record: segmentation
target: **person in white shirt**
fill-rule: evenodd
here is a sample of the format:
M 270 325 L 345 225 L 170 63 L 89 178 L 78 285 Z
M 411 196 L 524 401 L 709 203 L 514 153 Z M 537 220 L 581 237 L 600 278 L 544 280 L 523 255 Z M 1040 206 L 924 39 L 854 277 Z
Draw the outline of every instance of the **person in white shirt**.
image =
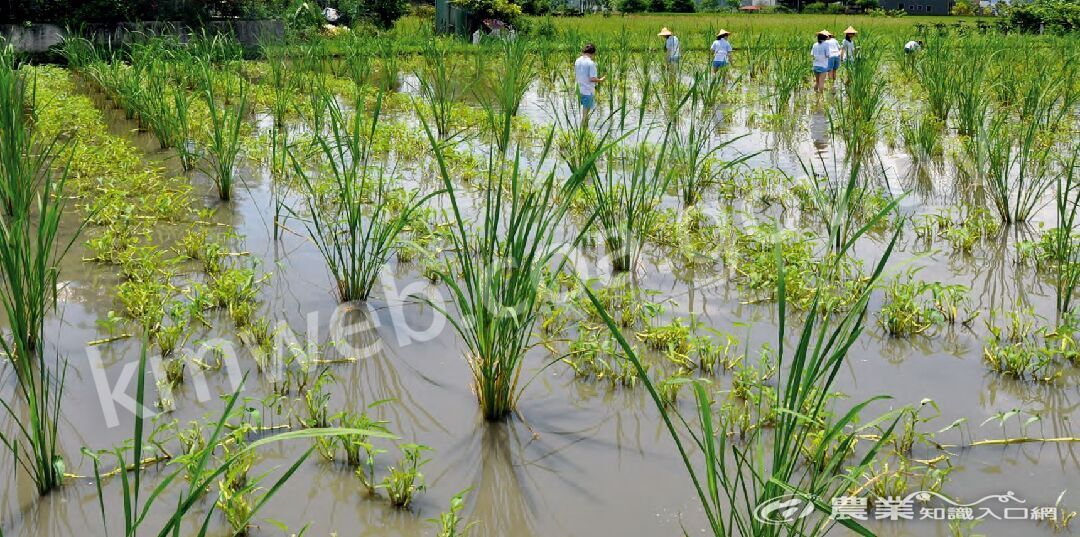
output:
M 712 65 L 714 74 L 722 68 L 727 66 L 729 62 L 729 56 L 733 49 L 727 38 L 731 34 L 727 30 L 721 29 L 716 36 L 716 40 L 712 44 L 710 48 L 714 54 Z
M 811 53 L 813 60 L 813 72 L 815 76 L 815 91 L 819 92 L 823 91 L 824 87 L 825 76 L 829 71 L 829 47 L 826 41 L 829 35 L 828 30 L 823 30 L 817 33 L 817 42 L 812 46 Z
M 856 48 L 853 39 L 858 32 L 850 25 L 844 32 L 845 38 L 841 43 L 842 61 L 847 62 L 855 61 Z
M 922 48 L 923 44 L 922 40 L 914 40 L 907 42 L 904 46 L 904 51 L 908 54 L 912 54 L 918 51 Z
M 830 80 L 835 80 L 838 71 L 841 63 L 841 48 L 838 42 L 832 33 L 827 31 L 828 35 L 825 42 L 828 47 L 828 64 L 829 70 L 828 75 Z
M 679 39 L 668 28 L 664 27 L 657 36 L 659 36 L 665 39 L 665 58 L 670 65 L 676 65 L 680 59 L 681 55 Z
M 607 77 L 599 77 L 597 66 L 593 58 L 596 52 L 595 44 L 589 43 L 582 49 L 582 54 L 576 61 L 574 67 L 579 96 L 579 101 L 582 108 L 582 127 L 587 126 L 590 111 L 595 107 L 595 85 L 604 81 Z

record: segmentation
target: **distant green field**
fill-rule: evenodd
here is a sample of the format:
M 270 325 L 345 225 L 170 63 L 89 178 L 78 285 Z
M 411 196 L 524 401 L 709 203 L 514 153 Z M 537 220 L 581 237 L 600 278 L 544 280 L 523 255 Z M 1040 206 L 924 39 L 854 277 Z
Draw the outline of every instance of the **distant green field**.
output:
M 855 26 L 860 32 L 902 34 L 914 31 L 917 25 L 933 26 L 937 24 L 951 25 L 960 22 L 973 26 L 978 17 L 909 16 L 901 17 L 877 17 L 865 15 L 819 15 L 743 13 L 735 14 L 700 13 L 696 14 L 650 14 L 571 17 L 552 18 L 560 29 L 585 32 L 617 32 L 624 26 L 635 34 L 649 32 L 656 33 L 663 26 L 684 34 L 699 32 L 709 33 L 714 29 L 722 27 L 734 32 L 759 32 L 767 30 L 787 30 L 811 34 L 823 28 L 839 33 L 849 25 Z M 992 21 L 992 17 L 982 19 Z
M 732 32 L 731 41 L 737 48 L 751 36 L 763 36 L 778 43 L 790 40 L 812 41 L 817 30 L 828 29 L 838 35 L 851 24 L 859 31 L 859 38 L 886 41 L 904 41 L 918 37 L 920 26 L 928 32 L 937 34 L 936 25 L 941 24 L 950 29 L 959 23 L 975 34 L 977 17 L 875 17 L 864 15 L 738 14 L 644 14 L 640 15 L 593 15 L 582 17 L 562 17 L 552 19 L 560 32 L 559 39 L 565 41 L 590 41 L 607 42 L 625 30 L 630 36 L 629 42 L 636 46 L 649 45 L 657 40 L 656 34 L 664 26 L 679 34 L 685 49 L 707 49 L 718 29 L 723 28 Z M 535 25 L 540 19 L 533 19 Z
M 935 16 L 876 17 L 865 15 L 819 15 L 742 13 L 734 14 L 701 13 L 697 14 L 673 14 L 591 15 L 579 17 L 533 17 L 528 20 L 533 31 L 550 21 L 556 29 L 556 35 L 530 35 L 530 41 L 545 42 L 548 48 L 576 49 L 586 42 L 593 42 L 602 47 L 614 47 L 626 42 L 636 51 L 660 46 L 656 34 L 663 27 L 668 27 L 679 35 L 685 50 L 706 50 L 714 38 L 716 31 L 723 28 L 732 32 L 731 40 L 736 49 L 753 43 L 779 45 L 800 42 L 811 43 L 817 30 L 828 29 L 838 35 L 850 25 L 855 26 L 863 43 L 875 42 L 886 45 L 898 45 L 910 39 L 924 38 L 931 40 L 941 37 L 958 37 L 962 34 L 973 36 L 980 33 L 976 25 L 981 20 L 992 23 L 994 18 Z M 431 21 L 408 16 L 397 23 L 395 39 L 402 44 L 416 45 L 430 30 Z M 1043 39 L 1041 36 L 1010 36 L 1001 38 Z

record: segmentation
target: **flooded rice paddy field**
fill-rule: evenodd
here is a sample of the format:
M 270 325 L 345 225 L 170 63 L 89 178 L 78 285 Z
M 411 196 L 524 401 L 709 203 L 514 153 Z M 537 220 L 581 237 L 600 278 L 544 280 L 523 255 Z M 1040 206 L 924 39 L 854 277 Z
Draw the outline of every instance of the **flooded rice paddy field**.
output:
M 190 183 L 195 217 L 214 233 L 225 233 L 231 266 L 255 268 L 257 316 L 349 351 L 325 352 L 323 367 L 334 374 L 326 389 L 329 412 L 366 410 L 404 441 L 429 446 L 425 489 L 406 511 L 368 494 L 346 462 L 312 455 L 256 517 L 253 535 L 295 534 L 307 525 L 307 535 L 428 535 L 453 495 L 468 488 L 463 514 L 477 535 L 675 535 L 707 527 L 704 515 L 654 403 L 643 388 L 575 375 L 575 369 L 558 359 L 578 333 L 578 319 L 549 334 L 538 330 L 521 375 L 527 381 L 515 414 L 501 422 L 485 422 L 478 409 L 461 338 L 417 293 L 450 299 L 445 284 L 430 282 L 424 264 L 391 259 L 368 300 L 340 307 L 323 258 L 304 230 L 302 200 L 272 173 L 266 136 L 274 121 L 257 103 L 247 119 L 246 149 L 232 201 L 220 202 L 207 171 L 182 169 L 175 149 L 165 149 L 86 74 L 42 67 L 41 85 L 55 89 L 57 98 L 90 102 L 106 135 L 128 145 L 144 166 Z M 1051 506 L 1080 476 L 1074 441 L 970 446 L 981 440 L 1074 438 L 1078 373 L 1068 359 L 1058 362 L 1051 382 L 1022 379 L 989 370 L 983 359 L 993 324 L 1005 326 L 1008 312 L 1021 312 L 1038 326 L 1057 327 L 1054 281 L 1020 254 L 1054 222 L 1051 187 L 1031 223 L 986 230 L 963 252 L 945 234 L 920 228 L 926 215 L 951 214 L 962 227 L 961 203 L 980 194 L 967 192 L 956 164 L 959 141 L 949 134 L 939 163 L 919 164 L 896 132 L 901 114 L 919 105 L 910 94 L 890 92 L 873 154 L 859 177 L 882 197 L 906 195 L 890 219 L 903 227 L 882 281 L 885 285 L 917 268 L 915 279 L 966 288 L 957 323 L 936 322 L 910 337 L 891 337 L 879 321 L 887 297 L 883 288 L 872 293 L 864 332 L 851 349 L 834 386 L 838 409 L 880 394 L 892 397 L 869 405 L 863 420 L 907 405 L 921 409 L 915 428 L 927 437 L 911 453 L 900 490 L 931 488 L 963 502 L 1011 492 L 1030 506 Z M 790 230 L 805 230 L 819 253 L 824 229 L 794 195 L 810 167 L 836 183 L 847 179 L 846 143 L 831 128 L 829 109 L 840 92 L 797 92 L 790 110 L 773 116 L 761 82 L 742 80 L 727 87 L 710 126 L 714 141 L 731 140 L 716 157 L 722 160 L 754 155 L 706 192 L 698 208 L 717 233 L 700 243 L 663 245 L 648 241 L 632 280 L 658 312 L 651 324 L 698 323 L 698 333 L 733 342 L 730 356 L 746 356 L 710 376 L 718 400 L 754 371 L 767 370 L 777 342 L 777 302 L 750 287 L 746 258 L 724 253 L 736 247 L 732 231 L 777 220 Z M 140 341 L 131 325 L 107 321 L 125 314 L 116 292 L 123 279 L 116 264 L 86 261 L 98 254 L 84 242 L 102 231 L 90 224 L 60 268 L 64 285 L 56 311 L 46 325 L 48 353 L 67 358 L 69 366 L 60 438 L 70 477 L 66 486 L 44 497 L 4 459 L 3 531 L 7 535 L 104 535 L 91 461 L 80 449 L 108 449 L 133 436 L 131 413 L 120 407 L 111 421 L 102 387 L 130 382 L 139 355 Z M 203 341 L 231 342 L 248 377 L 241 392 L 247 417 L 270 433 L 302 426 L 302 395 L 273 398 L 279 387 L 259 369 L 242 332 L 220 307 L 188 327 L 185 347 L 211 361 Z M 396 129 L 390 137 L 394 173 L 407 190 L 434 190 L 438 183 L 430 153 L 403 155 L 424 134 L 409 100 L 420 92 L 416 77 L 404 74 L 382 123 Z M 565 80 L 541 78 L 527 90 L 519 114 L 526 165 L 537 166 L 546 128 L 565 129 L 578 112 Z M 205 388 L 190 380 L 178 387 L 157 424 L 214 418 L 238 383 L 227 367 L 204 371 Z M 951 535 L 953 530 L 990 535 L 1051 535 L 1053 527 L 1031 521 L 986 520 L 976 525 L 884 520 L 866 523 L 878 535 Z M 571 267 L 601 288 L 610 284 L 610 263 L 595 235 L 575 252 Z M 251 475 L 288 465 L 312 446 L 308 439 L 264 447 Z M 612 136 L 658 141 L 666 118 L 661 108 L 649 105 L 640 124 L 652 129 L 612 129 Z M 853 251 L 866 272 L 884 251 L 891 235 L 886 226 L 859 240 Z M 206 278 L 193 260 L 170 267 L 179 300 L 191 300 L 192 285 Z M 107 526 L 122 527 L 121 481 L 103 480 Z M 484 163 L 490 143 L 481 135 L 457 143 L 453 151 Z M 185 226 L 161 225 L 147 242 L 173 246 L 184 240 Z M 398 460 L 394 442 L 379 442 L 378 474 Z M 663 352 L 643 350 L 659 376 L 676 370 Z M 310 134 L 312 124 L 296 114 L 287 123 L 296 140 Z M 165 466 L 150 464 L 142 485 L 148 495 Z M 430 201 L 435 219 L 443 219 L 450 204 L 443 195 Z M 673 188 L 659 203 L 663 210 L 683 207 Z M 474 216 L 483 202 L 475 188 L 464 206 Z M 699 247 L 709 262 L 687 262 L 685 248 Z M 229 534 L 219 514 L 211 520 L 211 535 Z M 693 400 L 684 392 L 676 403 L 685 414 L 693 412 Z M 549 158 L 542 166 L 568 175 L 563 161 Z M 167 517 L 172 492 L 149 517 Z M 582 220 L 573 217 L 559 236 L 572 237 Z M 181 533 L 194 534 L 202 520 L 197 511 Z M 790 329 L 782 344 L 791 349 L 799 335 Z M 334 334 L 343 318 L 352 329 Z M 296 212 L 277 211 L 279 199 Z M 596 118 L 608 112 L 603 97 Z M 265 65 L 245 66 L 260 75 Z

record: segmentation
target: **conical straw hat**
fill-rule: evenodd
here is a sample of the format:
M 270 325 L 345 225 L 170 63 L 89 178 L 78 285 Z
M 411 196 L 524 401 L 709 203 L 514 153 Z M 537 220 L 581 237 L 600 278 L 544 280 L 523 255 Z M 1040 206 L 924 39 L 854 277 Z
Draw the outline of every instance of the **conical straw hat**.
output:
M 664 27 L 663 27 L 661 31 L 657 34 L 658 36 L 665 37 L 673 35 L 673 34 L 668 28 Z
M 730 32 L 725 29 L 720 29 L 717 35 L 718 38 L 722 36 L 729 35 L 730 35 Z
M 851 34 L 856 34 L 858 33 L 854 28 L 853 26 L 849 26 L 848 28 L 844 30 L 844 35 Z

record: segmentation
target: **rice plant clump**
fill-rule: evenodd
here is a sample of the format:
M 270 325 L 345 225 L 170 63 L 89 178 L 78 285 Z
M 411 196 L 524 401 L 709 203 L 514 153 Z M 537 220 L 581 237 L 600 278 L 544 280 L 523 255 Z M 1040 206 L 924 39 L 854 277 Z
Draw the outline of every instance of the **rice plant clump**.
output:
M 588 194 L 595 201 L 597 221 L 614 271 L 619 272 L 632 271 L 636 268 L 647 233 L 655 219 L 658 206 L 671 181 L 672 174 L 665 160 L 669 145 L 668 134 L 656 148 L 643 141 L 622 153 L 613 149 L 606 154 L 604 171 L 592 174 L 593 180 L 589 182 Z
M 203 99 L 209 111 L 209 135 L 206 148 L 206 157 L 208 162 L 207 173 L 215 182 L 219 198 L 223 201 L 231 200 L 233 193 L 233 186 L 241 148 L 241 142 L 248 102 L 246 83 L 241 76 L 235 92 L 230 87 L 233 81 L 231 73 L 221 74 L 206 62 L 202 67 L 201 91 Z M 223 84 L 227 89 L 222 91 Z
M 451 176 L 443 148 L 425 118 L 421 115 L 451 206 L 453 257 L 457 274 L 440 272 L 439 277 L 450 289 L 452 301 L 461 316 L 457 318 L 442 310 L 465 343 L 476 394 L 484 417 L 491 420 L 504 418 L 514 409 L 519 396 L 520 370 L 534 331 L 541 305 L 539 289 L 549 274 L 560 272 L 567 259 L 560 254 L 559 224 L 568 211 L 577 191 L 583 186 L 599 151 L 593 154 L 568 179 L 559 178 L 554 170 L 534 179 L 522 168 L 520 150 L 512 162 L 491 158 L 479 210 L 480 220 L 474 225 L 461 209 L 464 194 Z M 550 156 L 554 134 L 550 131 L 534 169 L 544 169 L 543 164 Z M 491 153 L 503 154 L 504 147 L 500 141 Z M 508 134 L 499 138 L 506 142 Z
M 315 132 L 314 153 L 326 164 L 327 178 L 319 177 L 306 169 L 303 159 L 293 154 L 294 171 L 300 179 L 306 207 L 306 215 L 301 215 L 309 236 L 321 253 L 336 284 L 339 301 L 366 300 L 370 294 L 380 270 L 400 247 L 399 236 L 425 202 L 439 192 L 422 195 L 417 192 L 404 195 L 393 189 L 383 167 L 375 161 L 376 148 L 372 145 L 380 119 L 381 95 L 377 98 L 369 120 L 363 118 L 364 101 L 362 95 L 356 94 L 354 112 L 347 112 L 332 94 L 322 94 L 313 98 L 313 108 L 321 111 L 315 116 L 324 118 Z
M 50 309 L 56 307 L 60 261 L 72 245 L 82 227 L 66 242 L 60 238 L 60 224 L 67 206 L 66 188 L 71 147 L 60 142 L 59 134 L 49 137 L 37 130 L 26 110 L 35 104 L 33 95 L 26 93 L 33 83 L 16 65 L 12 48 L 0 49 L 0 199 L 4 206 L 0 221 L 0 298 L 11 335 L 0 336 L 0 349 L 15 369 L 17 405 L 14 401 L 2 401 L 3 408 L 17 426 L 11 433 L 0 433 L 0 440 L 11 452 L 15 465 L 28 473 L 39 494 L 44 494 L 62 484 L 65 466 L 58 444 L 59 416 L 67 365 L 47 363 L 43 346 L 45 318 Z

